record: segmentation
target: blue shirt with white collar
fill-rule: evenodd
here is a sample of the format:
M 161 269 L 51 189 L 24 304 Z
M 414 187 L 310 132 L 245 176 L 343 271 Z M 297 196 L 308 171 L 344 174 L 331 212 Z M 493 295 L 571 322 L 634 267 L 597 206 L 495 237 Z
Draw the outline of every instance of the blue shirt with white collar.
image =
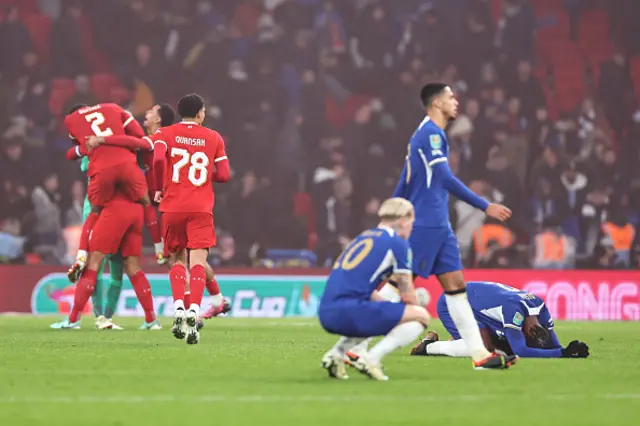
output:
M 342 299 L 370 300 L 371 294 L 380 284 L 388 279 L 391 275 L 401 273 L 412 274 L 412 254 L 408 242 L 397 235 L 391 228 L 383 227 L 368 229 L 356 237 L 347 247 L 336 261 L 329 276 L 322 299 L 320 304 L 326 304 Z
M 471 191 L 453 175 L 448 164 L 449 148 L 445 132 L 426 115 L 410 139 L 405 165 L 393 196 L 407 199 L 414 205 L 416 218 L 415 227 L 437 228 L 450 227 L 448 198 L 450 193 L 465 202 L 484 211 L 489 206 L 488 202 Z

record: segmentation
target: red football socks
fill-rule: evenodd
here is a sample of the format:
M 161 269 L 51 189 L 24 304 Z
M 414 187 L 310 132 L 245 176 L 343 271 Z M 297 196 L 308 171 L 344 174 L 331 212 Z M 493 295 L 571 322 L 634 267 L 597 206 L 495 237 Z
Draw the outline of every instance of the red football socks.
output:
M 214 296 L 220 294 L 220 289 L 218 284 L 215 278 L 214 278 L 210 281 L 206 281 L 206 286 L 207 290 L 211 296 Z
M 145 321 L 148 323 L 155 321 L 156 317 L 154 310 L 152 294 L 149 282 L 143 271 L 139 271 L 129 279 L 140 303 L 143 308 L 145 315 Z
M 93 227 L 99 216 L 98 214 L 91 212 L 87 217 L 83 225 L 82 232 L 80 238 L 79 246 L 79 250 L 83 250 L 87 252 L 89 251 L 88 246 L 89 248 L 89 241 Z
M 158 220 L 158 215 L 154 206 L 150 204 L 144 208 L 144 212 L 145 224 L 150 234 L 152 240 L 154 244 L 162 242 L 160 224 Z
M 171 286 L 172 294 L 174 302 L 178 300 L 184 300 L 185 296 L 186 280 L 186 268 L 182 265 L 175 264 L 171 269 L 169 275 L 170 282 Z
M 206 272 L 204 266 L 200 265 L 195 265 L 190 268 L 190 287 L 192 299 L 192 303 L 194 303 L 200 306 L 202 302 L 204 292 L 206 284 Z
M 185 292 L 184 297 L 184 304 L 187 309 L 190 306 L 191 302 L 191 296 L 190 292 Z
M 78 321 L 80 313 L 83 311 L 85 306 L 95 289 L 97 277 L 97 271 L 89 270 L 85 270 L 75 288 L 74 303 L 69 318 L 69 322 L 73 323 Z

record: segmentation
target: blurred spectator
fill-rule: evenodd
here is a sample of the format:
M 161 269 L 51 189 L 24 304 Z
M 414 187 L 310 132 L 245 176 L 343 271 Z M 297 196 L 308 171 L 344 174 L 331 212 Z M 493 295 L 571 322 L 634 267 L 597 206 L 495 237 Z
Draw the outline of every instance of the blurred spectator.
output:
M 567 199 L 569 207 L 574 215 L 580 215 L 586 202 L 589 181 L 586 175 L 580 172 L 576 163 L 574 162 L 570 162 L 565 166 L 560 179 L 567 195 Z
M 610 125 L 619 138 L 622 134 L 622 131 L 628 119 L 629 111 L 628 104 L 629 94 L 634 92 L 628 66 L 627 59 L 622 51 L 619 50 L 614 53 L 611 60 L 602 63 L 598 85 L 599 98 L 602 103 L 606 115 Z
M 498 29 L 496 35 L 496 45 L 501 51 L 505 61 L 507 61 L 507 65 L 511 65 L 521 58 L 529 58 L 533 56 L 533 42 L 535 26 L 533 13 L 530 3 L 523 0 L 504 0 L 502 7 L 503 15 L 498 22 Z
M 67 114 L 73 106 L 80 104 L 89 105 L 94 105 L 98 103 L 98 100 L 92 92 L 91 89 L 90 78 L 86 75 L 82 74 L 75 77 L 75 88 L 76 90 L 74 94 L 65 104 L 63 110 L 63 114 Z
M 209 261 L 214 268 L 245 267 L 251 266 L 251 262 L 248 254 L 248 250 L 238 253 L 236 250 L 236 245 L 235 241 L 231 235 L 222 233 L 218 238 L 217 244 L 215 248 L 213 248 L 210 256 Z
M 342 18 L 335 8 L 333 0 L 324 0 L 322 8 L 315 19 L 314 28 L 321 54 L 328 52 L 336 53 L 345 51 L 347 46 L 347 37 Z
M 572 238 L 567 236 L 563 233 L 560 220 L 551 216 L 546 218 L 541 231 L 534 236 L 534 256 L 532 264 L 533 268 L 538 269 L 570 269 L 574 267 L 575 261 L 576 246 Z
M 65 215 L 64 226 L 67 227 L 81 226 L 84 222 L 83 217 L 83 209 L 85 201 L 85 189 L 82 181 L 76 180 L 71 184 L 70 204 L 66 211 Z
M 521 101 L 521 110 L 524 117 L 532 117 L 536 109 L 545 105 L 545 96 L 541 84 L 533 74 L 531 64 L 528 60 L 524 59 L 518 62 L 515 74 L 512 78 L 513 80 L 510 84 L 510 95 L 517 98 Z
M 7 81 L 12 81 L 20 74 L 23 55 L 31 48 L 31 39 L 28 31 L 25 25 L 19 19 L 19 10 L 17 6 L 9 6 L 4 13 L 4 21 L 0 22 L 0 40 L 7 41 L 0 43 L 0 57 L 3 59 L 0 62 L 0 72 Z
M 56 53 L 52 59 L 52 72 L 55 77 L 66 77 L 73 78 L 78 74 L 86 71 L 85 59 L 83 49 L 83 33 L 81 25 L 82 10 L 77 2 L 73 1 L 66 4 L 62 15 L 53 23 L 51 37 L 52 48 Z
M 600 244 L 608 254 L 611 250 L 615 253 L 611 267 L 620 268 L 630 268 L 632 265 L 632 252 L 636 236 L 636 227 L 630 223 L 627 209 L 628 207 L 628 196 L 624 195 L 619 197 L 612 205 L 610 211 L 607 215 L 607 220 L 602 223 L 602 232 L 600 240 Z
M 470 253 L 469 262 L 475 267 L 487 267 L 495 264 L 497 255 L 499 251 L 509 249 L 515 242 L 515 234 L 501 222 L 487 216 L 483 225 L 474 231 L 473 236 L 473 242 Z
M 556 221 L 561 227 L 570 214 L 569 204 L 559 191 L 557 186 L 554 187 L 548 179 L 544 178 L 540 178 L 536 187 L 532 202 L 533 222 L 537 225 L 537 229 L 541 229 L 547 221 L 552 220 Z
M 44 178 L 42 184 L 34 188 L 31 198 L 34 206 L 35 218 L 34 230 L 35 250 L 50 263 L 60 263 L 64 261 L 65 254 L 62 237 L 61 210 L 61 196 L 59 192 L 59 182 L 57 174 L 53 173 L 49 173 Z

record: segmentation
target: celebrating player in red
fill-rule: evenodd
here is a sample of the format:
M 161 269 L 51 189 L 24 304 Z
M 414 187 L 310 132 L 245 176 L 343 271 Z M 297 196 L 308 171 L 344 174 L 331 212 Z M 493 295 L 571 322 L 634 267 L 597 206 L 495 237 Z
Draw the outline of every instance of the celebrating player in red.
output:
M 142 205 L 131 201 L 119 190 L 105 205 L 94 226 L 91 239 L 91 251 L 88 257 L 87 268 L 82 275 L 76 287 L 73 307 L 68 319 L 68 325 L 62 328 L 80 328 L 79 316 L 93 292 L 95 288 L 98 270 L 106 255 L 120 252 L 124 260 L 124 269 L 143 308 L 146 322 L 157 328 L 161 327 L 155 315 L 150 285 L 144 273 L 140 268 L 140 257 L 142 250 L 142 231 L 144 215 Z
M 151 205 L 144 176 L 137 164 L 135 150 L 127 146 L 107 145 L 91 150 L 87 146 L 90 137 L 104 138 L 116 135 L 129 135 L 139 138 L 145 136 L 142 128 L 128 112 L 114 104 L 99 104 L 94 106 L 78 105 L 74 107 L 64 120 L 70 135 L 78 144 L 75 151 L 78 156 L 89 155 L 88 177 L 90 178 L 88 189 L 88 197 L 92 207 L 92 212 L 85 221 L 82 232 L 76 261 L 69 271 L 69 279 L 74 283 L 85 266 L 90 234 L 101 208 L 113 198 L 117 188 L 133 201 L 139 201 L 146 208 Z M 146 221 L 149 227 L 159 233 L 156 213 L 153 209 L 153 217 Z
M 205 266 L 209 249 L 215 245 L 216 239 L 213 218 L 214 196 L 212 182 L 227 182 L 230 177 L 230 170 L 222 138 L 218 133 L 202 126 L 205 116 L 204 100 L 198 94 L 189 94 L 178 101 L 178 112 L 183 121 L 172 126 L 160 129 L 151 139 L 155 142 L 154 169 L 156 176 L 156 186 L 164 189 L 156 194 L 156 201 L 160 201 L 160 210 L 163 214 L 164 237 L 173 265 L 169 275 L 172 289 L 175 311 L 172 331 L 179 340 L 185 337 L 188 344 L 197 344 L 199 340 L 197 321 L 207 279 Z M 187 252 L 189 257 L 190 275 L 191 305 L 185 308 L 184 300 L 187 274 L 186 268 Z

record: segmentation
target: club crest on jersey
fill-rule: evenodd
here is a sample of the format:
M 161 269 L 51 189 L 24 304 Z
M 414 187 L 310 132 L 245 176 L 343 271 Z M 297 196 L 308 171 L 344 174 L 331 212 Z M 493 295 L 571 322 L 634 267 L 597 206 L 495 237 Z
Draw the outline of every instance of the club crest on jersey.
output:
M 430 141 L 430 145 L 432 149 L 437 150 L 441 148 L 442 146 L 442 140 L 440 136 L 441 135 L 430 135 L 429 139 Z
M 518 312 L 516 312 L 513 318 L 513 323 L 518 326 L 521 326 L 524 320 L 524 318 L 522 314 Z

